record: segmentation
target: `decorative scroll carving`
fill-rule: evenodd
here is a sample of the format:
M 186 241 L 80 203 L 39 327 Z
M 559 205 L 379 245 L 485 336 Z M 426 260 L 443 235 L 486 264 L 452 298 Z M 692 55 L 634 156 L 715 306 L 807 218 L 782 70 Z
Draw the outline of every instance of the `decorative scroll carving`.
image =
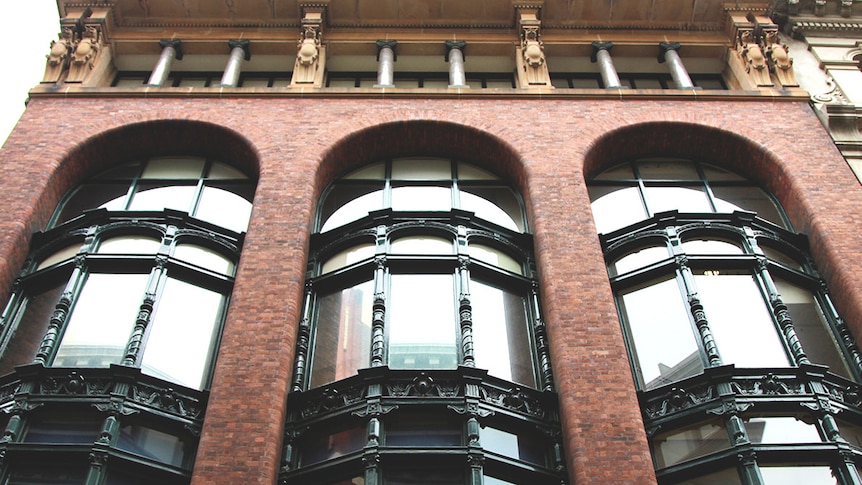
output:
M 509 390 L 505 390 L 483 386 L 484 401 L 525 414 L 543 418 L 547 417 L 547 412 L 544 407 L 537 399 L 530 397 L 517 388 Z
M 179 393 L 170 388 L 165 389 L 141 384 L 133 385 L 130 392 L 132 401 L 186 418 L 191 419 L 198 419 L 202 418 L 205 407 L 196 399 Z
M 38 393 L 49 395 L 84 395 L 91 396 L 108 395 L 113 387 L 113 382 L 109 379 L 94 379 L 86 378 L 82 375 L 76 372 L 71 372 L 68 376 L 59 378 L 55 377 L 49 377 L 40 382 Z
M 691 408 L 716 399 L 717 393 L 713 386 L 706 385 L 695 389 L 691 391 L 681 388 L 673 388 L 663 397 L 644 406 L 643 411 L 644 416 L 649 420 L 653 420 L 659 418 L 687 409 Z
M 51 42 L 49 54 L 46 55 L 47 61 L 45 71 L 42 82 L 49 83 L 55 83 L 59 81 L 63 73 L 68 67 L 71 52 L 74 40 L 74 32 L 72 27 L 63 27 L 59 35 L 59 40 Z
M 302 21 L 302 30 L 298 44 L 291 86 L 322 87 L 325 59 L 325 48 L 322 43 L 322 28 L 325 7 L 315 6 L 305 6 L 304 15 Z
M 770 373 L 760 379 L 735 379 L 731 382 L 731 386 L 736 394 L 749 395 L 794 395 L 803 394 L 806 392 L 804 383 L 795 378 L 788 378 L 778 377 Z
M 772 86 L 773 84 L 770 78 L 766 55 L 757 40 L 753 30 L 740 31 L 737 46 L 737 50 L 745 65 L 745 69 L 752 81 L 758 86 Z
M 798 86 L 793 69 L 793 62 L 788 53 L 788 47 L 781 43 L 778 31 L 767 31 L 763 37 L 762 42 L 764 51 L 769 59 L 770 68 L 775 74 L 782 86 Z
M 519 88 L 552 88 L 551 84 L 543 44 L 540 37 L 540 31 L 539 8 L 534 8 L 523 7 L 518 10 L 520 29 L 520 43 L 516 50 L 516 63 L 519 75 Z
M 324 413 L 328 413 L 360 402 L 366 397 L 366 386 L 355 386 L 342 389 L 330 388 L 325 389 L 322 393 L 310 399 L 300 411 L 300 415 L 303 419 Z
M 80 40 L 76 44 L 72 53 L 67 82 L 82 82 L 90 72 L 95 67 L 96 59 L 100 51 L 102 42 L 102 36 L 98 26 L 93 25 L 89 25 L 84 27 Z

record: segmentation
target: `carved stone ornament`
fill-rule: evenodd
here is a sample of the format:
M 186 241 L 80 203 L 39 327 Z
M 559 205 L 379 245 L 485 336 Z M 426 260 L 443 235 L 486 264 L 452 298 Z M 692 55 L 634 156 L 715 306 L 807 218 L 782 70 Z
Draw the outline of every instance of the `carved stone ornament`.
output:
M 551 87 L 543 44 L 540 37 L 540 30 L 541 22 L 538 16 L 539 12 L 537 9 L 525 8 L 519 11 L 520 35 L 520 44 L 517 49 L 517 57 L 516 62 L 519 68 L 519 75 L 520 87 Z
M 773 84 L 771 80 L 766 57 L 761 46 L 757 43 L 754 32 L 750 30 L 740 32 L 737 46 L 737 50 L 744 63 L 746 71 L 754 83 L 758 86 L 772 86 Z
M 304 12 L 302 23 L 302 29 L 298 43 L 291 86 L 303 85 L 310 87 L 322 87 L 325 58 L 325 49 L 322 43 L 322 34 L 321 27 L 323 22 L 324 10 L 313 8 Z
M 775 74 L 782 86 L 799 86 L 792 68 L 793 62 L 788 53 L 788 47 L 781 43 L 778 31 L 769 31 L 764 34 L 762 41 L 764 51 L 768 57 L 771 69 Z
M 49 54 L 46 56 L 47 60 L 46 67 L 42 82 L 53 83 L 59 81 L 61 76 L 68 66 L 70 53 L 71 53 L 74 35 L 73 27 L 64 27 L 59 35 L 59 40 L 51 42 Z

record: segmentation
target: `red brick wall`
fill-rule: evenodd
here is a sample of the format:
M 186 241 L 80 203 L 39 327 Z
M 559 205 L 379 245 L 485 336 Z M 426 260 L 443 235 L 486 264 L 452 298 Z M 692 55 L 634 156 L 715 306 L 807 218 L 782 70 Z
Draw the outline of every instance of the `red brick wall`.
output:
M 385 156 L 405 154 L 454 155 L 490 168 L 520 187 L 527 203 L 542 285 L 543 304 L 563 416 L 564 438 L 572 484 L 655 483 L 652 465 L 610 287 L 591 216 L 584 177 L 625 156 L 664 154 L 703 157 L 748 175 L 776 193 L 799 231 L 810 235 L 813 253 L 845 318 L 858 336 L 862 330 L 862 275 L 852 266 L 862 258 L 862 232 L 858 228 L 862 189 L 805 102 L 729 101 L 472 100 L 273 99 L 34 99 L 0 154 L 0 192 L 0 295 L 6 295 L 26 256 L 29 235 L 42 227 L 61 194 L 87 173 L 136 155 L 183 152 L 218 155 L 260 172 L 260 181 L 215 374 L 212 394 L 196 463 L 194 484 L 274 484 L 280 457 L 285 398 L 290 385 L 296 328 L 300 316 L 307 244 L 316 196 L 328 181 L 354 165 Z

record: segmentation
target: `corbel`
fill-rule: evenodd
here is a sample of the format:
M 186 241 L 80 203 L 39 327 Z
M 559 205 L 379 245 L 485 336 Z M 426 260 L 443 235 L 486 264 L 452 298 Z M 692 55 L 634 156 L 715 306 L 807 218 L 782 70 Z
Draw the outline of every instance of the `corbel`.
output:
M 753 83 L 758 87 L 764 87 L 773 86 L 770 76 L 766 55 L 757 38 L 757 31 L 755 27 L 751 29 L 740 30 L 737 39 L 737 51 L 744 64 L 746 73 Z
M 327 9 L 327 2 L 301 4 L 302 14 L 300 37 L 297 46 L 297 53 L 290 87 L 322 87 L 326 56 L 325 53 L 326 49 L 322 41 L 322 28 L 325 22 Z
M 533 3 L 529 4 L 515 4 L 516 18 L 519 30 L 519 43 L 516 49 L 516 64 L 518 72 L 518 85 L 522 88 L 553 88 L 550 79 L 543 43 L 541 39 L 541 4 Z
M 46 83 L 55 83 L 61 80 L 62 77 L 69 65 L 69 61 L 75 39 L 76 32 L 75 23 L 61 23 L 61 30 L 57 41 L 52 41 L 50 45 L 50 50 L 46 57 L 47 60 L 44 74 L 41 82 Z

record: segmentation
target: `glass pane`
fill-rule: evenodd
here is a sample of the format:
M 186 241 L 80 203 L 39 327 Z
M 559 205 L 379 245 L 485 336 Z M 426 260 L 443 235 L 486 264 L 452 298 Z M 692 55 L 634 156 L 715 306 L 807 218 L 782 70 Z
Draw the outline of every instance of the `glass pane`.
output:
M 318 302 L 316 331 L 311 363 L 311 378 L 310 387 L 315 388 L 325 384 L 355 375 L 358 369 L 368 367 L 370 363 L 370 357 L 373 295 L 374 289 L 373 282 L 368 281 L 358 285 L 319 298 Z
M 78 467 L 70 467 L 53 463 L 51 467 L 26 467 L 13 470 L 9 479 L 6 485 L 78 485 L 84 482 L 87 471 L 85 467 L 79 465 Z
M 747 274 L 717 274 L 719 271 L 707 271 L 708 274 L 695 275 L 695 279 L 708 321 L 724 364 L 735 364 L 739 367 L 781 367 L 789 365 L 789 361 L 763 297 L 752 276 Z
M 651 247 L 645 247 L 629 253 L 616 260 L 611 266 L 611 277 L 629 272 L 669 258 L 670 257 L 668 248 L 663 246 L 655 246 Z
M 515 195 L 510 189 L 502 187 L 486 188 L 472 188 L 461 186 L 460 203 L 463 210 L 474 212 L 476 216 L 514 231 L 523 231 L 525 226 L 520 206 Z
M 542 466 L 546 466 L 546 451 L 548 448 L 548 444 L 534 433 L 530 435 L 526 433 L 516 434 L 490 427 L 483 427 L 480 433 L 480 440 L 482 447 L 486 450 L 509 457 L 525 461 Z
M 392 209 L 398 211 L 447 211 L 451 210 L 451 192 L 448 187 L 410 186 L 405 187 L 397 187 L 392 189 Z
M 496 176 L 486 170 L 470 164 L 458 162 L 457 167 L 458 172 L 457 175 L 459 180 L 499 180 Z
M 350 428 L 330 433 L 307 433 L 303 436 L 301 452 L 301 462 L 304 466 L 338 457 L 362 449 L 366 442 L 366 434 L 364 425 Z
M 756 212 L 758 216 L 768 221 L 783 227 L 784 225 L 778 209 L 771 199 L 760 189 L 756 187 L 734 187 L 712 186 L 712 190 L 715 197 L 715 204 L 717 212 L 732 212 L 735 210 L 742 210 Z
M 121 428 L 117 445 L 120 449 L 163 463 L 179 467 L 189 467 L 192 456 L 192 447 L 177 436 L 159 431 L 148 427 L 133 425 L 128 425 Z
M 572 88 L 589 89 L 596 89 L 601 87 L 601 81 L 598 79 L 584 79 L 575 78 L 571 79 Z
M 129 189 L 129 183 L 121 184 L 82 184 L 64 204 L 57 218 L 56 224 L 60 224 L 76 217 L 82 214 L 84 210 L 103 207 L 109 210 L 125 210 L 125 205 L 126 195 Z
M 818 443 L 822 441 L 815 425 L 806 423 L 793 417 L 749 417 L 744 420 L 749 439 L 753 443 L 782 444 L 805 443 Z
M 386 421 L 385 428 L 385 445 L 390 446 L 425 447 L 462 446 L 462 425 L 457 419 L 448 419 L 444 416 L 431 414 L 423 415 L 410 413 L 405 415 L 396 415 Z
M 91 444 L 98 438 L 102 420 L 96 416 L 66 415 L 64 416 L 41 416 L 30 419 L 27 428 L 23 441 L 27 443 L 78 444 Z
M 630 164 L 628 163 L 617 165 L 605 170 L 593 178 L 593 180 L 634 180 L 635 178 Z
M 471 257 L 518 274 L 523 274 L 523 269 L 521 265 L 518 261 L 507 254 L 497 249 L 487 246 L 479 244 L 470 244 L 469 249 Z
M 844 420 L 836 419 L 841 437 L 853 446 L 857 448 L 862 448 L 862 426 Z
M 207 82 L 207 78 L 195 78 L 185 77 L 181 79 L 178 85 L 180 87 L 205 87 Z
M 325 261 L 321 268 L 321 274 L 325 274 L 338 269 L 342 268 L 371 257 L 375 254 L 375 247 L 373 243 L 369 243 L 351 247 L 336 254 Z
M 91 274 L 75 304 L 53 362 L 53 366 L 64 367 L 100 367 L 121 361 L 139 310 L 149 276 L 145 274 Z
M 764 485 L 837 485 L 837 481 L 832 474 L 831 468 L 825 465 L 817 466 L 807 466 L 787 465 L 783 466 L 773 465 L 761 465 L 760 470 L 764 480 Z
M 736 468 L 732 468 L 700 476 L 693 479 L 677 482 L 677 485 L 742 485 Z
M 661 82 L 657 79 L 639 78 L 634 80 L 638 89 L 663 89 Z
M 369 211 L 378 210 L 383 207 L 383 191 L 364 186 L 342 186 L 330 192 L 321 208 L 321 233 L 357 220 L 368 215 Z
M 201 246 L 190 244 L 178 244 L 174 250 L 174 257 L 180 260 L 223 274 L 232 275 L 234 271 L 234 263 L 226 257 L 214 250 Z
M 607 233 L 645 219 L 646 217 L 638 188 L 634 187 L 606 186 L 593 186 L 588 188 L 592 203 L 591 207 L 598 233 Z
M 392 368 L 445 369 L 454 369 L 458 363 L 458 355 L 456 349 L 456 329 L 453 287 L 453 277 L 449 275 L 392 275 L 390 297 L 388 310 L 389 328 L 389 363 Z
M 528 331 L 526 307 L 524 297 L 475 281 L 470 282 L 470 295 L 472 307 L 474 348 L 476 367 L 488 370 L 490 375 L 532 387 L 536 386 L 530 335 Z
M 76 255 L 81 248 L 82 244 L 80 242 L 66 247 L 48 256 L 40 262 L 36 269 L 39 270 L 72 258 Z
M 714 452 L 728 448 L 730 444 L 726 430 L 720 421 L 716 420 L 708 422 L 699 423 L 656 434 L 651 441 L 657 468 L 662 468 L 707 455 Z
M 63 282 L 58 285 L 43 292 L 28 297 L 23 309 L 23 313 L 11 338 L 0 359 L 0 375 L 4 375 L 13 371 L 15 366 L 31 363 L 34 359 L 50 323 L 50 319 L 65 288 L 66 284 Z
M 512 482 L 497 478 L 487 475 L 483 475 L 483 485 L 515 485 L 515 482 Z
M 734 173 L 715 166 L 705 164 L 701 164 L 701 167 L 706 177 L 710 181 L 747 181 L 744 177 Z
M 128 236 L 114 237 L 101 242 L 97 252 L 101 254 L 156 254 L 160 246 L 160 241 L 151 237 L 139 236 Z
M 675 210 L 687 213 L 709 213 L 713 212 L 703 188 L 672 187 L 663 187 L 647 186 L 645 189 L 649 207 L 652 214 L 666 211 Z
M 675 280 L 670 279 L 624 294 L 620 296 L 620 310 L 631 331 L 633 347 L 632 353 L 645 389 L 653 388 L 701 373 L 703 368 L 698 345 L 689 320 L 688 313 Z
M 140 178 L 149 179 L 197 179 L 202 176 L 205 160 L 200 158 L 188 157 L 162 157 L 149 160 Z
M 390 243 L 390 253 L 395 254 L 429 255 L 436 254 L 452 254 L 454 250 L 453 245 L 453 241 L 438 237 L 416 236 L 398 238 Z
M 146 374 L 199 390 L 204 386 L 214 352 L 214 343 L 222 314 L 225 298 L 222 294 L 175 279 L 168 278 L 148 330 L 141 367 L 142 371 Z
M 785 280 L 775 278 L 775 283 L 782 300 L 787 307 L 793 322 L 793 326 L 805 352 L 811 362 L 829 366 L 830 371 L 852 380 L 852 374 L 838 344 L 834 338 L 824 315 L 811 292 L 801 287 L 792 284 Z
M 644 180 L 660 180 L 683 181 L 701 181 L 694 164 L 687 161 L 671 160 L 643 160 L 636 163 L 639 173 Z M 644 88 L 641 84 L 641 80 L 638 80 L 638 88 Z M 660 84 L 656 84 L 654 88 L 661 89 Z
M 247 229 L 252 209 L 252 203 L 243 196 L 232 191 L 210 186 L 204 186 L 201 198 L 194 216 L 201 219 L 237 232 L 242 232 Z
M 207 179 L 238 179 L 243 180 L 248 178 L 242 171 L 227 164 L 219 162 L 213 162 L 207 175 Z
M 770 259 L 783 264 L 791 268 L 803 271 L 803 266 L 798 261 L 789 255 L 778 250 L 764 245 L 759 245 L 765 255 Z
M 385 177 L 385 163 L 375 163 L 359 169 L 343 177 L 346 179 L 362 179 L 383 180 Z
M 682 249 L 688 254 L 711 255 L 730 255 L 743 254 L 742 248 L 737 244 L 726 241 L 710 239 L 693 239 L 682 242 Z
M 446 159 L 426 158 L 406 158 L 402 159 L 397 159 L 392 161 L 391 178 L 394 180 L 450 180 L 452 176 L 451 161 Z
M 166 209 L 172 209 L 187 212 L 190 210 L 196 187 L 192 186 L 155 186 L 142 184 L 138 191 L 135 194 L 129 207 L 129 210 L 138 211 L 160 211 Z

